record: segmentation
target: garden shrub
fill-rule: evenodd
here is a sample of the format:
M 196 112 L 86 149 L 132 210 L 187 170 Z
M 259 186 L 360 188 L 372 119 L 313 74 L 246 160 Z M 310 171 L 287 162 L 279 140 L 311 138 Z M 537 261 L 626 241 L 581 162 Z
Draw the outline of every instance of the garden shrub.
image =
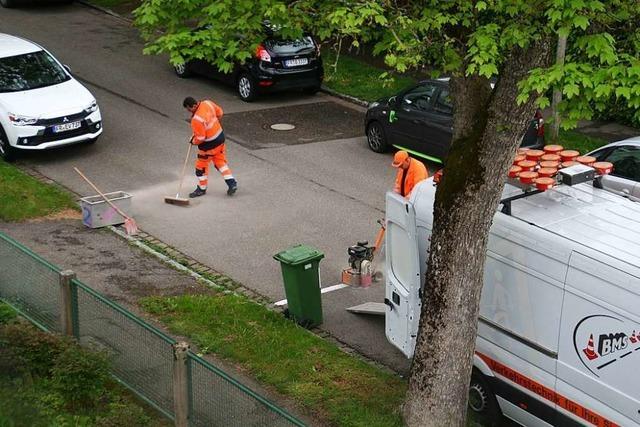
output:
M 33 376 L 40 376 L 45 377 L 49 375 L 53 367 L 54 361 L 58 355 L 72 345 L 69 339 L 44 332 L 25 322 L 14 322 L 8 324 L 0 325 L 0 346 L 7 348 L 9 352 L 15 360 L 15 364 L 21 372 Z
M 110 380 L 109 363 L 106 355 L 88 350 L 78 346 L 74 346 L 66 349 L 56 356 L 51 374 L 51 387 L 62 396 L 67 404 L 73 408 L 79 407 L 94 408 L 106 394 L 106 386 Z

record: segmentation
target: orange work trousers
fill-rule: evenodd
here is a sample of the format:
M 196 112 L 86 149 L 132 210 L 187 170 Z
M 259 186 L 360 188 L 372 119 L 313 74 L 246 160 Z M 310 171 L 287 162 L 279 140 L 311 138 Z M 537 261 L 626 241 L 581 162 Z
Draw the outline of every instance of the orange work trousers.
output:
M 201 189 L 206 189 L 208 184 L 208 180 L 210 165 L 212 161 L 215 167 L 225 180 L 225 181 L 234 180 L 231 170 L 227 164 L 225 143 L 224 143 L 210 150 L 199 150 L 198 153 L 196 163 L 195 162 L 196 175 L 198 179 L 198 184 Z

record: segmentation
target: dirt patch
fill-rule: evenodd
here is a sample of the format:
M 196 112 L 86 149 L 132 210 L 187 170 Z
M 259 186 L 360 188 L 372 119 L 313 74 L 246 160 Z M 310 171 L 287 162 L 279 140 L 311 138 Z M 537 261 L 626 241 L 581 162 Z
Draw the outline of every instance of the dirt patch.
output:
M 71 219 L 31 221 L 27 223 L 0 223 L 0 230 L 32 250 L 46 260 L 62 269 L 69 269 L 74 271 L 81 282 L 110 298 L 131 308 L 135 307 L 140 298 L 148 296 L 170 296 L 199 293 L 207 293 L 209 289 L 188 275 L 175 270 L 114 234 L 104 230 L 89 229 L 75 218 Z
M 27 222 L 36 223 L 46 221 L 66 220 L 67 219 L 81 220 L 82 216 L 81 212 L 73 209 L 64 209 L 64 210 L 50 214 L 46 216 L 28 220 Z

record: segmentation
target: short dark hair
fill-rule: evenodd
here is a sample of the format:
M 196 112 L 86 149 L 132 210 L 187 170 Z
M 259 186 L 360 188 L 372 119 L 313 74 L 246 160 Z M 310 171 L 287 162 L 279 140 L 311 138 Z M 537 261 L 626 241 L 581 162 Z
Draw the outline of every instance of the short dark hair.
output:
M 197 101 L 192 97 L 188 96 L 190 97 L 186 97 L 183 102 L 183 106 L 186 108 L 189 108 L 194 106 L 197 105 Z

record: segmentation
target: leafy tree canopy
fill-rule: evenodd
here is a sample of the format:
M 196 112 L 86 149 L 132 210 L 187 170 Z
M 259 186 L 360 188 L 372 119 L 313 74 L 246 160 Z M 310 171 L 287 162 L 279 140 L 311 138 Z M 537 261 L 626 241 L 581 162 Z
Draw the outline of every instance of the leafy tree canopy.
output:
M 574 126 L 579 118 L 591 118 L 594 109 L 603 109 L 611 96 L 622 100 L 640 111 L 640 31 L 637 24 L 640 12 L 640 0 L 422 0 L 296 0 L 177 0 L 169 2 L 162 0 L 145 0 L 136 13 L 136 22 L 148 42 L 146 53 L 169 53 L 172 64 L 191 59 L 209 58 L 223 71 L 230 71 L 234 61 L 244 61 L 253 55 L 264 34 L 262 22 L 266 19 L 279 28 L 280 37 L 289 38 L 298 37 L 305 32 L 312 32 L 320 41 L 339 40 L 356 47 L 365 42 L 374 44 L 374 53 L 383 54 L 388 65 L 401 73 L 411 69 L 451 75 L 479 75 L 489 79 L 499 77 L 502 63 L 514 46 L 525 48 L 543 36 L 569 35 L 569 46 L 565 65 L 532 70 L 529 78 L 521 84 L 522 98 L 536 94 L 539 107 L 549 106 L 548 90 L 558 84 L 565 98 L 561 108 L 565 115 L 564 127 Z

